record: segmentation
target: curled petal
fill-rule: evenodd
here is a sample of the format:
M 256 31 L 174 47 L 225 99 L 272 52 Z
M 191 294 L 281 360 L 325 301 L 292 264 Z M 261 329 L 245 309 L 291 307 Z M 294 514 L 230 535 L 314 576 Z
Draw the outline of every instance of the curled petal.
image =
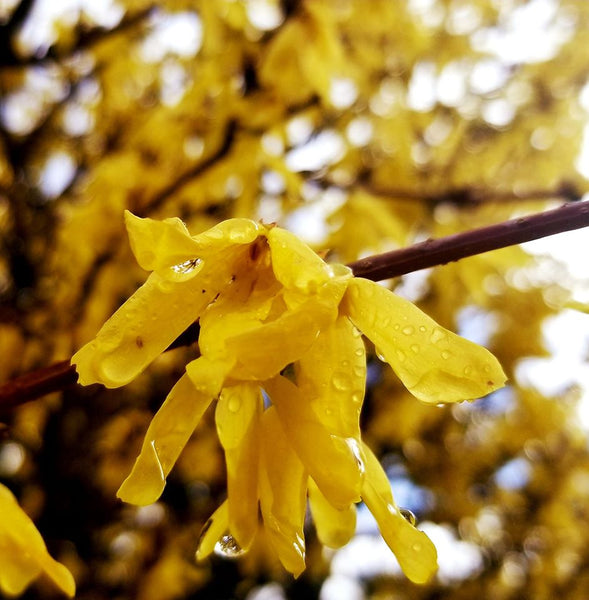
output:
M 264 386 L 272 401 L 289 442 L 324 495 L 333 506 L 342 509 L 359 500 L 364 470 L 361 450 L 356 438 L 346 438 L 332 434 L 319 421 L 308 400 L 292 382 L 282 376 L 278 376 L 266 382 Z
M 263 413 L 260 421 L 261 437 L 261 447 L 259 481 L 259 491 L 260 505 L 265 529 L 271 544 L 284 567 L 297 578 L 305 568 L 305 546 L 303 530 L 306 506 L 306 490 L 307 476 L 304 466 L 288 442 L 274 407 L 271 407 Z
M 153 419 L 146 434 L 141 451 L 130 474 L 125 480 L 117 492 L 117 496 L 126 502 L 138 505 L 145 505 L 155 502 L 161 494 L 165 486 L 166 478 L 211 401 L 211 397 L 206 396 L 195 389 L 186 373 L 178 381 Z
M 317 288 L 329 280 L 332 276 L 332 272 L 326 263 L 304 243 L 289 231 L 279 228 L 273 228 L 268 232 L 267 237 L 271 252 L 273 270 L 278 281 L 286 288 L 295 288 L 307 294 L 315 292 Z
M 308 486 L 309 503 L 318 538 L 323 545 L 332 548 L 339 548 L 348 543 L 354 535 L 356 527 L 356 505 L 350 504 L 347 508 L 339 509 L 333 507 L 321 492 L 313 480 L 309 477 Z
M 443 328 L 414 305 L 379 285 L 366 279 L 354 278 L 349 283 L 341 308 L 359 329 L 374 343 L 377 350 L 391 366 L 409 391 L 421 401 L 429 403 L 453 402 L 479 398 L 503 386 L 506 377 L 496 358 L 486 349 Z
M 161 220 L 138 217 L 125 210 L 125 222 L 132 250 L 139 265 L 147 271 L 153 271 L 165 267 L 169 267 L 199 256 L 201 246 L 190 235 L 184 223 L 178 218 L 172 218 Z
M 423 532 L 418 530 L 402 516 L 394 500 L 388 479 L 378 460 L 369 448 L 364 444 L 364 451 L 366 458 L 366 475 L 362 492 L 362 498 L 375 518 L 384 540 L 396 556 L 403 571 L 408 578 L 415 583 L 423 584 L 430 580 L 437 569 L 437 551 L 430 539 Z
M 228 530 L 229 521 L 228 502 L 226 500 L 218 507 L 202 528 L 198 542 L 196 553 L 196 560 L 202 560 L 209 556 L 214 550 L 217 543 Z
M 359 421 L 366 381 L 366 360 L 364 343 L 358 331 L 347 317 L 339 317 L 334 324 L 321 332 L 308 352 L 303 355 L 295 365 L 297 386 L 309 401 L 317 417 L 330 433 L 343 437 L 352 437 L 360 441 L 360 428 Z
M 259 444 L 259 421 L 263 406 L 263 402 L 259 388 L 256 384 L 237 384 L 239 385 L 224 388 L 218 402 L 215 416 L 218 435 L 225 452 L 227 475 L 229 530 L 242 549 L 247 550 L 253 541 L 258 525 L 258 466 Z
M 61 590 L 71 597 L 75 595 L 75 582 L 69 570 L 50 556 L 39 532 L 31 520 L 19 506 L 15 497 L 6 487 L 0 484 L 0 590 L 12 595 L 21 594 L 28 584 L 42 572 L 46 574 Z

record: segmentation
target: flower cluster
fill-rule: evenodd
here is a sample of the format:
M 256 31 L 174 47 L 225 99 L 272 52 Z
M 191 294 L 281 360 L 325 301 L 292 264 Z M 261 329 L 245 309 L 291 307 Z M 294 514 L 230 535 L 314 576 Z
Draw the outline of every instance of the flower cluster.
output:
M 71 597 L 75 595 L 75 582 L 69 570 L 50 556 L 39 532 L 31 520 L 21 508 L 13 494 L 4 486 L 0 483 L 0 592 L 13 596 L 21 594 L 28 585 L 42 573 L 46 574 L 61 590 Z
M 416 583 L 428 581 L 437 568 L 436 549 L 428 538 L 404 517 L 394 501 L 386 473 L 361 438 L 359 418 L 365 390 L 366 360 L 362 333 L 370 339 L 411 393 L 428 404 L 478 398 L 500 387 L 506 379 L 496 359 L 486 350 L 442 328 L 412 304 L 372 281 L 354 277 L 347 266 L 326 263 L 289 231 L 243 219 L 230 219 L 199 235 L 191 236 L 180 219 L 152 220 L 125 214 L 132 249 L 141 267 L 152 272 L 142 287 L 108 320 L 96 337 L 73 357 L 82 385 L 98 382 L 112 388 L 129 382 L 196 320 L 200 321 L 199 357 L 190 362 L 152 421 L 133 469 L 118 491 L 119 498 L 141 506 L 156 501 L 164 489 L 166 478 L 210 403 L 217 399 L 216 424 L 227 465 L 227 498 L 204 527 L 196 557 L 204 559 L 221 539 L 246 552 L 261 526 L 285 568 L 298 577 L 305 567 L 304 519 L 308 499 L 320 541 L 335 548 L 347 543 L 355 531 L 355 504 L 363 500 L 375 517 L 382 534 L 408 577 Z

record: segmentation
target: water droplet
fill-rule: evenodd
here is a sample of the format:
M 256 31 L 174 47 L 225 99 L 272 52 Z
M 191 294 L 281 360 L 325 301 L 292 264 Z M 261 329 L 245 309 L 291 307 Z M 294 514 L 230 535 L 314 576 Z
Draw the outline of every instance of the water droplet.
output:
M 243 555 L 245 551 L 243 549 L 237 542 L 233 536 L 229 534 L 225 534 L 218 540 L 214 547 L 214 551 L 217 555 L 222 556 L 226 558 L 235 558 Z
M 234 413 L 238 412 L 241 407 L 241 400 L 239 397 L 235 396 L 231 396 L 228 401 L 228 410 Z
M 406 355 L 404 351 L 397 349 L 399 350 L 396 350 L 397 357 L 400 362 L 404 362 L 406 358 Z
M 486 373 L 489 373 L 491 369 L 492 368 L 488 365 L 486 365 L 483 367 L 483 371 Z
M 347 368 L 349 365 L 349 361 L 347 360 L 343 360 L 341 363 L 342 367 Z
M 419 327 L 419 331 L 423 333 L 427 331 L 427 328 L 423 325 Z
M 364 348 L 360 348 L 360 347 L 355 350 L 355 352 L 356 356 L 360 356 L 358 357 L 364 356 L 365 352 Z
M 410 347 L 411 351 L 416 354 L 419 353 L 420 349 L 420 346 L 416 344 L 412 344 Z
M 179 264 L 172 266 L 171 268 L 175 273 L 183 275 L 191 273 L 195 269 L 201 265 L 202 261 L 200 258 L 194 258 L 185 261 Z
M 407 326 L 406 326 L 402 329 L 402 333 L 405 335 L 413 335 L 415 331 L 414 327 L 409 325 Z
M 415 514 L 410 510 L 405 508 L 400 508 L 399 511 L 402 517 L 407 521 L 413 526 L 415 526 L 417 521 Z
M 375 352 L 378 359 L 383 362 L 387 362 L 386 358 L 379 348 L 375 348 Z
M 441 352 L 441 355 L 442 359 L 446 360 L 446 359 L 450 358 L 451 354 L 449 351 L 445 350 Z
M 363 398 L 363 396 L 360 392 L 356 392 L 352 394 L 352 401 L 357 404 L 362 402 Z
M 412 550 L 417 553 L 422 551 L 422 544 L 420 543 L 416 543 L 412 545 Z
M 471 366 L 466 366 L 463 371 L 465 376 L 469 376 L 472 372 L 472 370 L 473 370 Z
M 353 326 L 352 331 L 354 337 L 360 337 L 361 335 L 361 331 L 354 327 Z
M 391 321 L 390 317 L 384 317 L 380 320 L 379 325 L 379 327 L 384 328 L 388 327 Z
M 447 338 L 447 334 L 446 333 L 443 329 L 439 327 L 435 327 L 431 335 L 430 340 L 432 343 L 436 344 L 446 339 Z
M 393 327 L 394 330 L 398 331 L 400 328 L 400 324 L 398 323 L 396 323 Z
M 340 391 L 349 391 L 352 386 L 350 378 L 348 374 L 343 372 L 336 372 L 332 378 L 332 383 L 335 388 Z
M 365 364 L 360 365 L 362 366 L 356 366 L 353 371 L 355 376 L 359 378 L 362 377 L 362 378 L 366 376 L 366 368 Z

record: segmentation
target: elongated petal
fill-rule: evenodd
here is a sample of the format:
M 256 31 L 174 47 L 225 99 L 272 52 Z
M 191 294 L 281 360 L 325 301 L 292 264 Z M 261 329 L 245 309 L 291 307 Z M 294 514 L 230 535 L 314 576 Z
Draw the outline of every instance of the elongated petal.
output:
M 377 350 L 391 366 L 409 391 L 423 402 L 432 403 L 453 402 L 479 398 L 503 386 L 506 377 L 496 358 L 487 350 L 443 328 L 414 305 L 379 285 L 361 278 L 355 278 L 350 281 L 341 307 L 357 327 L 374 343 Z
M 308 352 L 303 355 L 295 365 L 297 386 L 309 401 L 318 418 L 330 433 L 343 437 L 352 437 L 360 441 L 360 431 L 359 418 L 365 391 L 366 371 L 365 346 L 360 334 L 347 317 L 339 317 L 334 324 L 321 332 Z
M 161 494 L 165 486 L 166 478 L 210 403 L 211 398 L 197 391 L 185 373 L 178 381 L 153 419 L 146 434 L 141 451 L 130 474 L 125 480 L 117 492 L 117 496 L 126 502 L 138 505 L 145 505 L 155 502 Z
M 228 530 L 229 521 L 228 502 L 224 501 L 215 511 L 211 517 L 207 521 L 203 527 L 197 544 L 196 557 L 197 560 L 202 560 L 209 556 L 214 550 L 217 543 Z
M 306 493 L 307 475 L 303 465 L 289 443 L 282 428 L 274 406 L 264 412 L 260 421 L 261 427 L 261 447 L 259 485 L 260 508 L 268 538 L 284 567 L 297 578 L 305 568 L 305 547 L 303 530 L 306 506 Z
M 397 558 L 404 573 L 412 581 L 420 584 L 428 582 L 437 570 L 437 550 L 426 534 L 418 530 L 402 516 L 394 500 L 388 479 L 378 460 L 365 444 L 364 451 L 366 458 L 366 475 L 362 492 L 362 498 L 375 518 L 385 541 Z
M 356 525 L 356 506 L 352 503 L 346 508 L 340 510 L 333 507 L 321 492 L 313 480 L 309 477 L 308 486 L 309 503 L 318 538 L 322 544 L 331 548 L 339 548 L 348 543 L 355 533 Z
M 260 390 L 257 384 L 240 384 L 235 386 L 225 388 L 221 394 L 216 408 L 216 425 L 220 441 L 225 451 L 227 471 L 228 504 L 229 516 L 229 530 L 244 551 L 250 547 L 258 527 L 258 478 L 259 444 L 259 421 L 263 406 Z
M 175 282 L 164 279 L 156 272 L 151 274 L 147 280 L 114 314 L 104 325 L 93 340 L 80 349 L 71 359 L 79 374 L 79 382 L 83 385 L 99 383 L 111 388 L 122 386 L 131 381 L 197 319 L 205 308 L 231 280 L 231 271 L 239 255 L 228 251 L 219 255 L 219 265 L 205 265 L 197 276 L 185 282 Z
M 31 520 L 19 506 L 15 497 L 6 487 L 0 484 L 0 589 L 10 594 L 20 594 L 33 578 L 42 572 L 46 573 L 53 582 L 71 598 L 75 593 L 75 582 L 69 570 L 50 556 L 40 534 Z
M 310 474 L 330 503 L 337 508 L 347 508 L 351 503 L 359 501 L 364 470 L 360 446 L 355 438 L 346 438 L 331 434 L 320 422 L 307 399 L 293 383 L 282 376 L 278 376 L 266 382 L 264 386 L 276 409 L 287 438 Z

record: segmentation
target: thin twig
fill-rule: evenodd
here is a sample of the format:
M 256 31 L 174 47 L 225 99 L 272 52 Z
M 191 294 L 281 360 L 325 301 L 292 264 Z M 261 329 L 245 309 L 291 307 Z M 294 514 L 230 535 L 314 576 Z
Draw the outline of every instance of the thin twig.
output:
M 589 226 L 589 202 L 579 202 L 564 205 L 556 209 L 437 239 L 433 239 L 398 250 L 362 259 L 349 265 L 356 276 L 378 281 L 458 260 L 466 257 L 564 232 Z M 77 373 L 67 360 L 23 375 L 0 386 L 0 409 L 6 409 L 40 397 L 48 393 L 58 391 L 77 382 Z M 198 337 L 198 327 L 193 327 L 174 342 L 171 347 L 193 343 Z

